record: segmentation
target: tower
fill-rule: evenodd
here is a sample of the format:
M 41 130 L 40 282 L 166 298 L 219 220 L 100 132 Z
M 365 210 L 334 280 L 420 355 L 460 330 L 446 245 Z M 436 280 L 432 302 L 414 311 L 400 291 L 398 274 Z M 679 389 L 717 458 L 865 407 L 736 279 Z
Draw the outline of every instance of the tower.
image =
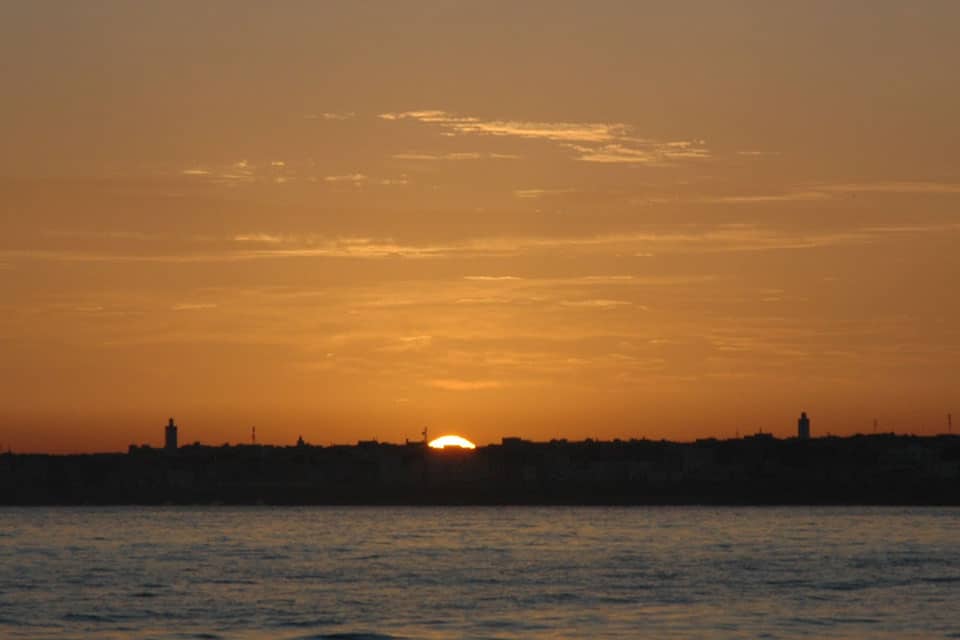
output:
M 798 439 L 805 440 L 810 439 L 810 420 L 806 413 L 802 412 L 798 422 Z
M 175 452 L 178 448 L 178 428 L 174 422 L 174 418 L 170 418 L 168 423 L 165 428 L 165 445 L 164 447 L 166 451 Z

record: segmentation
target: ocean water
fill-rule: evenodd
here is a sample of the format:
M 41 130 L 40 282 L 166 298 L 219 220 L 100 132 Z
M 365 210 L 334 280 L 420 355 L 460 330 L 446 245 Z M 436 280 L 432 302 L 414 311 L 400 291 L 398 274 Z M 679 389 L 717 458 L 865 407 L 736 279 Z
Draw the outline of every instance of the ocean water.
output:
M 924 508 L 167 508 L 44 508 L 0 509 L 0 638 L 204 638 L 271 639 L 374 638 L 960 638 L 960 509 Z

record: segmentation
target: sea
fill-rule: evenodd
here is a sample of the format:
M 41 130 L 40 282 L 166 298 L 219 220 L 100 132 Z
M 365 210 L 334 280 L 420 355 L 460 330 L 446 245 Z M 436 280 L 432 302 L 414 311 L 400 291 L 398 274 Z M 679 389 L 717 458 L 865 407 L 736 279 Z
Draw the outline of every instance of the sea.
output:
M 556 638 L 960 638 L 960 509 L 815 507 L 767 508 L 659 507 L 650 508 L 414 507 L 404 508 L 240 507 L 0 508 L 0 638 L 37 640 L 70 638 L 243 639 Z

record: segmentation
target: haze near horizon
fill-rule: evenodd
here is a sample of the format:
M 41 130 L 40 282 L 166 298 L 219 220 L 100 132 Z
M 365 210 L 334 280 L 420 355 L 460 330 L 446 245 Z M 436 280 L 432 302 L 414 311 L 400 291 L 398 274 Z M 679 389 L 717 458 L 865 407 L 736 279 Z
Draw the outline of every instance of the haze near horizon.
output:
M 883 430 L 939 433 L 960 391 L 960 329 L 957 294 L 960 187 L 958 3 L 577 2 L 261 3 L 242 2 L 6 3 L 0 6 L 0 136 L 0 446 L 18 451 L 121 451 L 128 443 L 159 442 L 166 417 L 176 416 L 184 442 L 247 442 L 251 424 L 265 443 L 415 439 L 426 424 L 434 434 L 459 433 L 480 445 L 514 435 L 532 439 L 728 437 L 761 429 L 789 436 L 802 409 L 812 415 L 814 435 L 870 432 L 875 417 Z

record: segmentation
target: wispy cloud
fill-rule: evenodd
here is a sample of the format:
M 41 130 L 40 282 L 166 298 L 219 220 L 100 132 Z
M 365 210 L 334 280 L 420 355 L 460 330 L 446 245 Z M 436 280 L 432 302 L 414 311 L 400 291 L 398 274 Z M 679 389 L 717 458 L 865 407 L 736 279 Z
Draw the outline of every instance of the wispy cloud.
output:
M 550 189 L 533 188 L 529 189 L 518 189 L 513 192 L 516 197 L 523 199 L 538 199 L 546 196 L 559 195 L 567 193 L 573 193 L 574 189 Z
M 43 235 L 52 237 L 73 238 L 98 239 L 121 240 L 136 240 L 141 241 L 155 238 L 157 236 L 144 232 L 137 231 L 113 230 L 95 231 L 63 229 L 43 230 Z
M 450 391 L 471 391 L 501 388 L 503 385 L 500 381 L 490 380 L 471 380 L 449 379 L 435 379 L 428 381 L 427 385 L 435 388 Z
M 878 242 L 897 234 L 960 232 L 960 222 L 924 225 L 870 225 L 841 230 L 801 232 L 753 225 L 737 224 L 694 226 L 671 231 L 657 230 L 604 235 L 483 237 L 433 244 L 404 243 L 388 238 L 330 238 L 313 235 L 258 233 L 238 234 L 229 238 L 237 245 L 260 245 L 198 253 L 191 249 L 175 254 L 119 253 L 40 249 L 0 250 L 0 261 L 35 260 L 69 262 L 170 263 L 229 262 L 275 259 L 320 258 L 381 259 L 390 258 L 429 259 L 534 255 L 561 250 L 584 255 L 616 253 L 622 255 L 702 254 L 724 252 L 794 250 Z M 515 276 L 480 276 L 465 276 L 477 282 L 510 282 Z M 597 276 L 608 281 L 612 276 Z
M 724 195 L 694 197 L 691 201 L 716 204 L 759 204 L 781 202 L 819 201 L 859 193 L 936 195 L 941 194 L 947 195 L 960 194 L 960 183 L 938 182 L 896 182 L 848 183 L 817 185 L 778 193 Z M 654 202 L 661 201 L 653 197 Z
M 291 236 L 285 236 L 277 234 L 257 233 L 252 234 L 239 234 L 234 236 L 233 239 L 236 242 L 268 244 L 281 244 L 290 241 Z
M 710 157 L 710 152 L 706 149 L 704 141 L 693 141 L 661 142 L 645 140 L 633 140 L 628 143 L 620 142 L 594 147 L 579 145 L 574 145 L 570 147 L 579 153 L 579 161 L 610 164 L 667 164 L 675 161 L 687 159 L 706 159 Z
M 380 114 L 380 118 L 393 121 L 400 120 L 410 120 L 437 125 L 450 132 L 461 134 L 484 134 L 488 135 L 543 139 L 566 142 L 606 142 L 618 139 L 628 133 L 629 129 L 626 125 L 615 123 L 611 124 L 599 123 L 530 122 L 505 120 L 483 120 L 479 118 L 467 116 L 458 116 L 439 109 Z
M 490 159 L 518 159 L 522 156 L 512 154 L 471 152 L 455 152 L 439 154 L 433 153 L 410 152 L 406 153 L 395 154 L 391 157 L 398 160 L 417 161 L 460 161 Z
M 433 336 L 429 335 L 418 335 L 414 336 L 404 336 L 399 338 L 391 344 L 382 347 L 378 350 L 385 352 L 404 352 L 421 351 L 431 346 Z
M 308 120 L 344 121 L 354 119 L 356 114 L 353 112 L 325 112 L 317 114 L 309 114 L 303 117 Z
M 757 157 L 776 156 L 781 155 L 781 152 L 777 151 L 753 150 L 740 150 L 742 151 L 737 151 L 737 155 L 751 157 Z
M 172 311 L 188 311 L 207 310 L 217 308 L 217 304 L 211 303 L 181 303 L 171 306 Z
M 352 174 L 327 176 L 323 179 L 327 182 L 342 183 L 352 183 L 356 185 L 359 185 L 365 182 L 369 179 L 366 175 L 359 173 Z
M 867 193 L 871 192 L 880 193 L 940 194 L 960 194 L 960 183 L 952 182 L 927 182 L 894 181 L 890 182 L 860 183 L 835 184 L 818 187 L 822 191 L 845 193 Z
M 620 307 L 633 305 L 631 301 L 607 299 L 587 299 L 589 300 L 562 301 L 560 304 L 567 307 L 573 307 L 592 308 L 605 310 Z
M 280 185 L 296 181 L 314 183 L 345 183 L 361 186 L 365 184 L 387 186 L 398 186 L 410 184 L 407 175 L 378 178 L 359 172 L 322 176 L 317 174 L 313 161 L 307 160 L 299 163 L 282 159 L 265 160 L 255 164 L 245 159 L 227 164 L 187 168 L 178 172 L 189 179 L 213 185 L 232 187 L 246 184 L 269 185 Z M 458 154 L 450 154 L 450 159 L 460 159 Z M 497 154 L 485 154 L 484 157 L 495 158 Z
M 246 160 L 240 160 L 229 164 L 216 166 L 187 168 L 181 171 L 181 175 L 187 176 L 210 183 L 230 186 L 258 181 L 257 168 Z M 274 161 L 268 165 L 273 169 L 269 178 L 276 177 L 277 170 L 283 169 L 286 164 L 282 161 Z M 268 176 L 261 176 L 264 180 Z
M 710 153 L 703 140 L 661 141 L 637 137 L 633 126 L 623 123 L 604 123 L 548 122 L 486 119 L 470 116 L 463 116 L 440 110 L 423 110 L 379 114 L 381 119 L 392 121 L 409 120 L 439 127 L 448 135 L 480 135 L 549 141 L 575 151 L 580 161 L 613 164 L 666 164 L 682 160 L 710 158 Z
M 759 204 L 783 202 L 798 202 L 826 200 L 831 198 L 832 194 L 819 190 L 802 190 L 781 193 L 717 196 L 705 196 L 694 199 L 695 201 L 710 204 Z

